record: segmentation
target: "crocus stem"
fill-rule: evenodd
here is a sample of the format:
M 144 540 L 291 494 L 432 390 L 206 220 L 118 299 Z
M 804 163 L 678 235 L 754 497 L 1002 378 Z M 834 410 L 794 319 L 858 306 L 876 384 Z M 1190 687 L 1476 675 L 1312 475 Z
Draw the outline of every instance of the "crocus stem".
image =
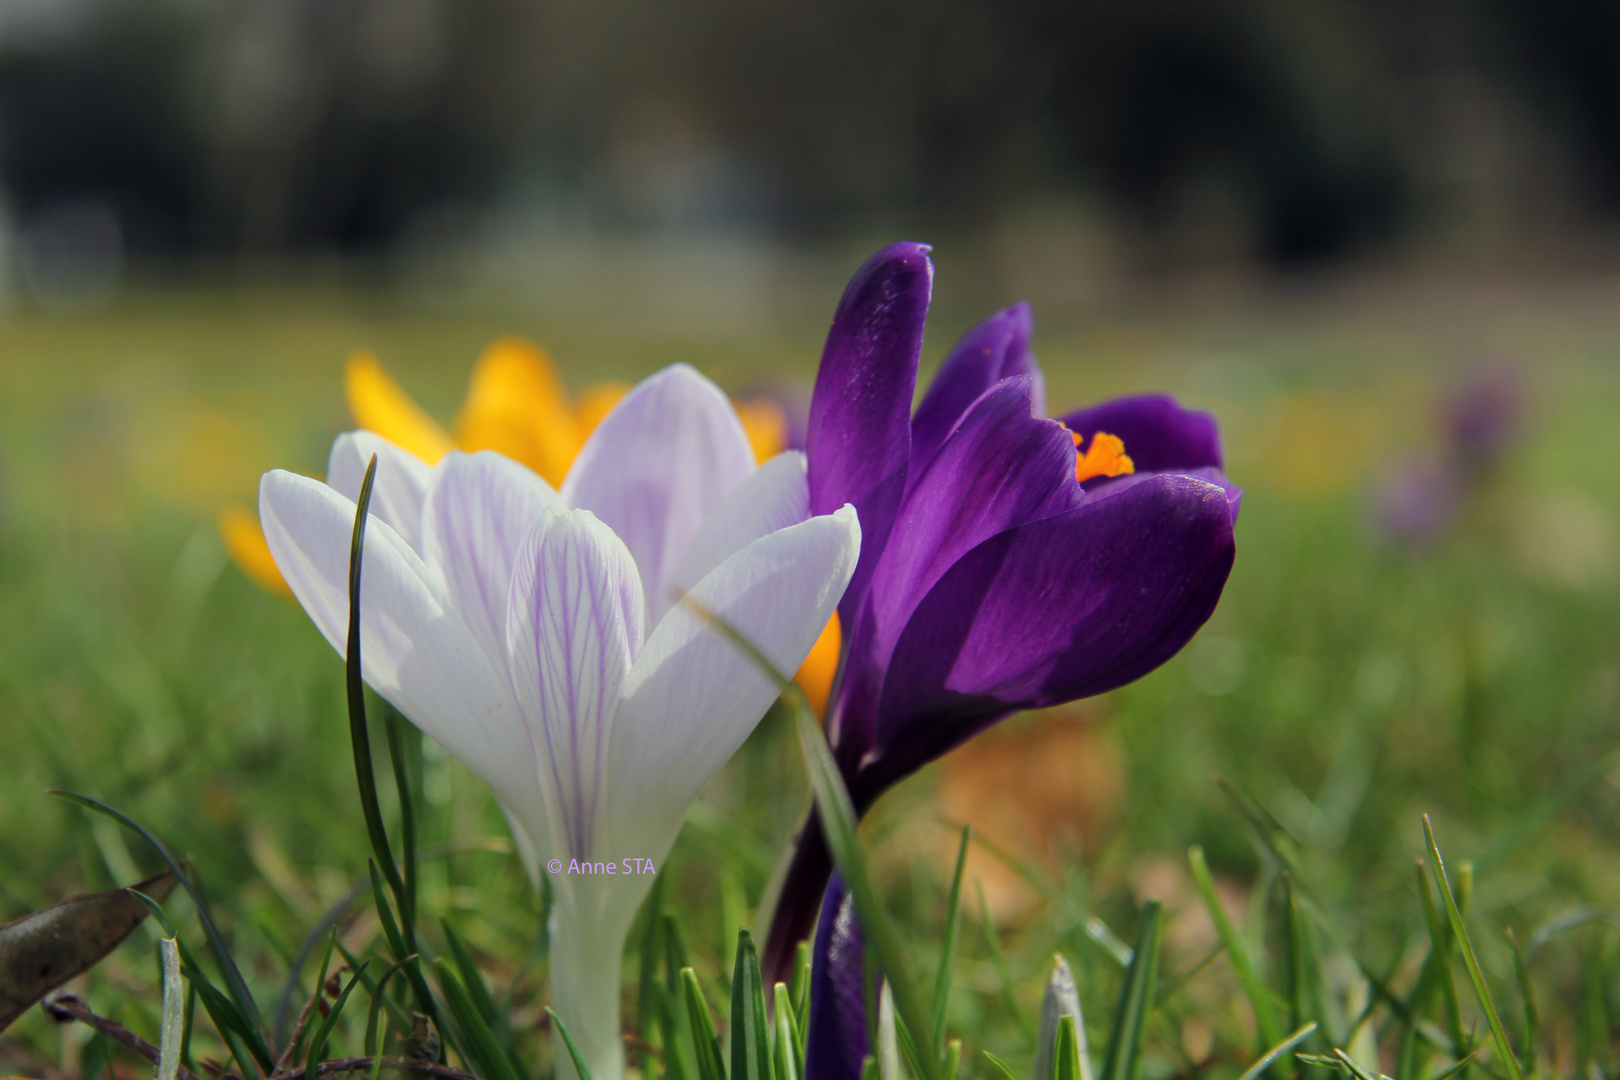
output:
M 578 913 L 562 902 L 553 907 L 550 922 L 550 978 L 551 1006 L 568 1028 L 591 1073 L 592 1080 L 624 1080 L 623 1044 L 620 1034 L 620 970 L 627 927 L 603 926 L 593 913 Z M 560 1036 L 553 1032 L 553 1055 L 558 1080 L 577 1080 L 573 1063 Z
M 796 840 L 794 854 L 785 878 L 761 959 L 765 985 L 790 981 L 799 943 L 810 935 L 820 911 L 825 890 L 833 870 L 833 861 L 824 836 L 819 818 L 812 809 Z

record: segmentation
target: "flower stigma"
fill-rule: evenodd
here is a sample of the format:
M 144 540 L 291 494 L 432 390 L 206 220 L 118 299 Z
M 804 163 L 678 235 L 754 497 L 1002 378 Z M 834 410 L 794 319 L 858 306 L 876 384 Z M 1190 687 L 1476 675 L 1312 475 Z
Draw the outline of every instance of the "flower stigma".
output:
M 1095 432 L 1085 452 L 1079 450 L 1082 440 L 1080 434 L 1070 431 L 1077 451 L 1076 470 L 1076 481 L 1081 482 L 1100 477 L 1109 478 L 1133 474 L 1135 470 L 1134 461 L 1126 455 L 1123 440 L 1117 436 L 1104 432 Z

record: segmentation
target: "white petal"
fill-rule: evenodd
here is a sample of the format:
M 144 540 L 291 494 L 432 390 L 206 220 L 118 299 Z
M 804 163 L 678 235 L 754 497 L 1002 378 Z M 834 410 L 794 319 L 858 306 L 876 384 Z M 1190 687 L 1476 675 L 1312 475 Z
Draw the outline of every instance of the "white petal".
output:
M 512 688 L 538 749 L 537 769 L 552 817 L 551 851 L 586 858 L 601 858 L 594 846 L 599 817 L 608 793 L 605 784 L 608 748 L 621 687 L 644 638 L 644 602 L 635 565 L 625 544 L 589 511 L 543 511 L 522 541 L 513 570 L 506 631 Z
M 510 693 L 503 663 L 488 656 L 428 576 L 423 563 L 393 528 L 372 514 L 367 525 L 361 585 L 361 637 L 363 677 L 374 689 L 490 786 L 537 843 L 543 842 L 544 808 L 533 764 L 534 748 Z M 267 541 L 278 566 L 302 606 L 340 655 L 346 655 L 349 563 L 355 504 L 323 483 L 295 474 L 274 470 L 261 480 L 260 513 Z
M 562 499 L 567 505 L 591 510 L 621 538 L 633 554 L 649 601 L 666 594 L 674 564 L 708 515 L 754 468 L 754 459 L 739 418 L 720 388 L 688 366 L 678 363 L 642 381 L 602 420 L 585 444 L 563 484 Z
M 504 657 L 506 650 L 507 601 L 516 553 L 527 531 L 542 510 L 562 506 L 550 485 L 532 470 L 491 450 L 469 455 L 458 451 L 447 454 L 429 474 L 422 514 L 421 554 L 435 580 L 443 585 L 453 606 L 491 657 Z
M 726 638 L 683 604 L 672 609 L 650 634 L 627 679 L 614 725 L 609 782 L 615 799 L 610 849 L 657 859 L 666 853 L 692 800 L 747 737 L 777 694 L 775 686 L 735 644 Z M 822 630 L 849 582 L 859 553 L 860 531 L 854 508 L 846 506 L 832 515 L 822 515 L 754 541 L 700 580 L 687 596 L 743 634 L 782 672 L 795 672 Z
M 430 469 L 423 461 L 373 432 L 357 430 L 338 435 L 328 458 L 327 484 L 352 502 L 357 500 L 370 459 L 375 454 L 379 460 L 373 488 L 370 513 L 388 523 L 412 549 L 419 552 L 421 509 Z
M 683 552 L 670 577 L 671 592 L 683 593 L 732 554 L 758 538 L 808 519 L 809 498 L 805 455 L 790 450 L 776 456 L 755 470 L 709 515 Z M 674 600 L 673 595 L 648 597 L 655 624 Z

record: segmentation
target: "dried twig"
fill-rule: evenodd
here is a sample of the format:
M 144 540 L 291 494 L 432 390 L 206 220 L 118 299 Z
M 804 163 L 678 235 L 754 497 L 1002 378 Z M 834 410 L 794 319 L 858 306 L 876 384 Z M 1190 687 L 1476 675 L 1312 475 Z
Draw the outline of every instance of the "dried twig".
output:
M 442 1078 L 440 1080 L 479 1080 L 474 1074 L 430 1061 L 409 1058 L 384 1056 L 380 1060 L 383 1068 Z M 376 1059 L 367 1056 L 335 1059 L 320 1062 L 317 1068 L 317 1075 L 370 1069 Z M 285 1075 L 281 1080 L 304 1080 L 307 1070 L 299 1069 Z
M 290 1036 L 272 1074 L 272 1080 L 278 1080 L 287 1075 L 286 1071 L 291 1064 L 295 1048 L 298 1044 L 309 1017 L 324 991 L 323 986 L 317 984 L 313 993 L 303 1007 L 297 1018 Z
M 95 1015 L 83 1000 L 71 992 L 59 991 L 43 999 L 42 1007 L 55 1022 L 64 1023 L 76 1020 L 90 1025 L 103 1035 L 135 1051 L 155 1064 L 159 1061 L 160 1049 L 131 1032 L 115 1021 Z M 201 1080 L 193 1072 L 180 1065 L 177 1075 L 183 1080 Z
M 116 1022 L 93 1013 L 82 999 L 68 992 L 59 992 L 43 1000 L 43 1007 L 53 1020 L 64 1023 L 75 1020 L 88 1024 L 104 1035 L 135 1051 L 155 1064 L 159 1060 L 160 1049 L 137 1036 Z M 434 1062 L 409 1058 L 384 1056 L 380 1058 L 382 1068 L 451 1080 L 480 1080 L 474 1074 Z M 316 1076 L 370 1069 L 380 1059 L 369 1056 L 321 1061 L 316 1068 Z M 306 1080 L 307 1069 L 302 1068 L 277 1075 L 276 1080 Z M 180 1080 L 202 1080 L 183 1066 L 179 1070 Z M 223 1073 L 219 1080 L 242 1080 L 234 1073 Z

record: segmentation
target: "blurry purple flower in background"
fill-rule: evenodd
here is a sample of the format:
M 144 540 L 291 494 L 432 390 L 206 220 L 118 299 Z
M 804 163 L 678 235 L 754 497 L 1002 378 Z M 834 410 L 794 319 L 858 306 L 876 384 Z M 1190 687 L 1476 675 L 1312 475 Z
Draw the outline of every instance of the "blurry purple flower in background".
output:
M 1500 360 L 1476 364 L 1442 394 L 1436 408 L 1436 422 L 1444 443 L 1439 455 L 1417 456 L 1399 461 L 1374 492 L 1370 509 L 1373 528 L 1382 538 L 1401 546 L 1421 547 L 1440 539 L 1495 473 L 1522 434 L 1525 398 L 1521 375 L 1511 363 Z
M 1485 472 L 1494 468 L 1521 436 L 1525 409 L 1525 393 L 1519 370 L 1509 361 L 1497 360 L 1477 365 L 1445 394 L 1440 410 L 1449 453 L 1456 467 L 1469 472 Z

